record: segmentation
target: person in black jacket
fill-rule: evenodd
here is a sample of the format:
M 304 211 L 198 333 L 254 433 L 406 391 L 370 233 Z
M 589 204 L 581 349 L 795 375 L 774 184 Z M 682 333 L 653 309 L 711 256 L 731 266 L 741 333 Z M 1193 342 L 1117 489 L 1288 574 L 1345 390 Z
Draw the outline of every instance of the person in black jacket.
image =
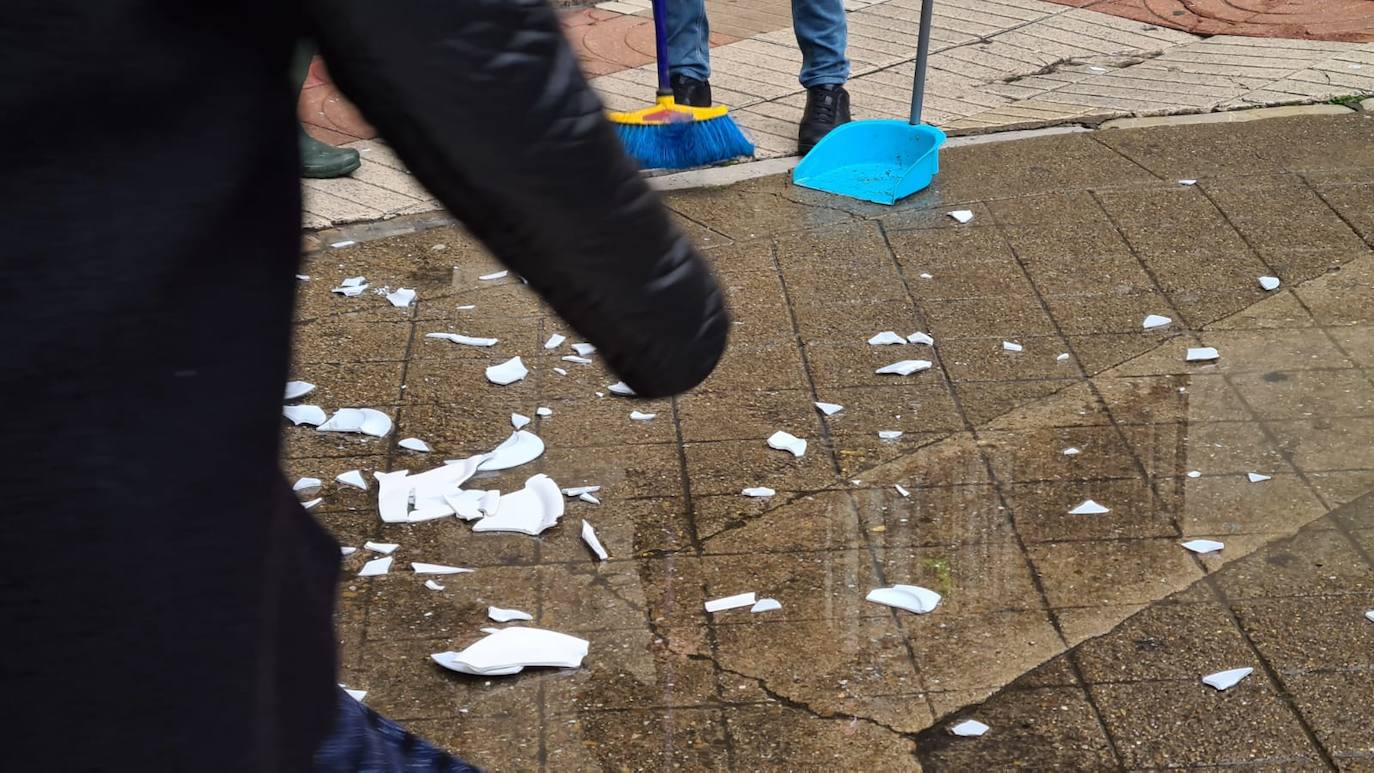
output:
M 712 275 L 626 158 L 559 29 L 555 13 L 540 0 L 245 0 L 233 4 L 206 0 L 13 0 L 0 27 L 0 236 L 0 325 L 5 341 L 0 377 L 7 456 L 0 483 L 8 500 L 0 518 L 4 566 L 0 579 L 0 684 L 5 685 L 5 767 L 25 771 L 304 771 L 334 723 L 337 703 L 331 612 L 339 559 L 338 545 L 300 508 L 277 464 L 281 393 L 287 367 L 301 216 L 293 95 L 285 75 L 294 42 L 303 31 L 316 37 L 337 81 L 426 186 L 582 335 L 636 392 L 651 399 L 687 390 L 711 372 L 723 349 L 729 322 Z

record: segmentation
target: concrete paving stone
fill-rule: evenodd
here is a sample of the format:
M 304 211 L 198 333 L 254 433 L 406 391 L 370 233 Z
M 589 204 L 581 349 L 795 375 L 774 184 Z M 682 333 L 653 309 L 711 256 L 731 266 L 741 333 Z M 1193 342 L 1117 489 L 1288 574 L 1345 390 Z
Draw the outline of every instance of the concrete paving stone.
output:
M 1202 574 L 1188 552 L 1179 546 L 1176 540 L 1165 538 L 1041 543 L 1027 549 L 1051 607 L 1073 607 L 1147 603 L 1187 587 Z
M 1254 656 L 1245 638 L 1237 628 L 1228 610 L 1212 599 L 1188 603 L 1160 603 L 1131 616 L 1108 636 L 1086 642 L 1075 650 L 1074 657 L 1080 666 L 1085 679 L 1092 685 L 1162 680 L 1196 681 L 1200 676 L 1218 670 L 1218 663 L 1252 663 Z
M 986 765 L 994 769 L 1021 767 L 1036 769 L 1108 769 L 1116 766 L 1114 755 L 1091 706 L 1081 688 L 1052 687 L 1009 691 L 975 710 L 944 718 L 942 726 L 923 733 L 917 740 L 918 755 L 927 769 L 971 769 Z M 997 729 L 978 740 L 954 737 L 945 728 L 966 717 L 975 718 Z
M 1128 486 L 1134 496 L 1148 501 L 1153 498 L 1138 488 L 1144 484 L 1136 459 L 1121 437 L 1119 429 L 1108 425 L 1064 426 L 1045 425 L 1032 428 L 980 429 L 977 434 L 980 444 L 999 481 L 1010 484 L 1033 482 L 1029 489 L 1029 504 L 1048 513 L 1066 512 L 1087 497 L 1080 497 L 1071 502 L 1042 501 L 1058 483 L 1070 484 L 1070 490 L 1084 481 L 1110 481 L 1109 486 Z M 1073 447 L 1082 451 L 1076 455 L 1064 455 L 1063 450 Z M 1070 491 L 1062 496 L 1072 499 L 1077 492 Z M 1015 492 L 1008 492 L 1010 499 L 1017 499 Z
M 1318 755 L 1305 736 L 1296 716 L 1267 682 L 1254 676 L 1225 692 L 1217 692 L 1195 680 L 1156 683 L 1144 691 L 1136 684 L 1092 685 L 1087 690 L 1098 707 L 1109 734 L 1128 768 L 1151 768 L 1166 764 L 1194 766 L 1260 762 L 1284 767 L 1292 762 L 1314 760 Z
M 656 709 L 583 713 L 576 715 L 550 717 L 542 748 L 549 765 L 558 769 L 616 769 L 633 766 L 698 768 L 711 766 L 725 746 L 723 713 L 715 709 L 684 709 L 674 713 L 670 720 Z
M 1009 488 L 1008 500 L 1019 534 L 1029 544 L 1067 541 L 1169 538 L 1179 535 L 1175 520 L 1176 505 L 1166 498 L 1151 493 L 1149 483 L 1140 477 L 1109 480 L 1079 481 L 1072 480 L 1017 484 Z M 1068 511 L 1090 498 L 1112 509 L 1110 513 L 1097 516 L 1070 515 Z M 1021 472 L 1017 477 L 1036 476 L 1036 471 Z M 1053 450 L 1062 453 L 1062 447 Z
M 378 219 L 385 215 L 384 211 L 333 194 L 325 190 L 315 188 L 303 187 L 303 208 L 306 215 L 314 217 L 316 222 L 324 221 L 330 224 L 337 224 Z
M 883 551 L 907 548 L 930 548 L 981 543 L 1008 543 L 1016 540 L 1016 532 L 996 488 L 990 484 L 943 486 L 923 486 L 912 483 L 908 490 L 911 496 L 903 496 L 892 487 L 854 489 L 851 494 L 862 518 L 861 528 L 869 543 Z M 940 513 L 958 511 L 962 516 L 957 519 L 943 518 Z
M 1264 599 L 1260 598 L 1236 603 L 1236 614 L 1246 634 L 1286 683 L 1311 672 L 1334 672 L 1337 676 L 1358 680 L 1358 671 L 1374 671 L 1374 628 L 1363 615 L 1374 603 L 1374 595 Z
M 943 594 L 940 609 L 948 618 L 972 617 L 1010 611 L 1044 613 L 1044 603 L 1032 579 L 1032 569 L 1021 549 L 1012 541 L 990 541 L 976 543 L 925 547 L 875 546 L 874 551 L 882 576 L 889 583 L 915 584 Z M 938 617 L 918 617 L 921 628 L 939 628 L 942 620 Z M 956 687 L 947 668 L 940 688 Z M 1034 663 L 1044 662 L 1046 656 L 1032 659 Z
M 1359 770 L 1368 765 L 1374 753 L 1374 736 L 1370 730 L 1367 695 L 1374 689 L 1374 672 L 1361 671 L 1352 673 L 1298 674 L 1283 676 L 1284 686 L 1293 694 L 1298 710 L 1313 728 L 1318 739 L 1332 754 L 1340 769 Z
M 1010 382 L 959 382 L 954 387 L 964 412 L 970 422 L 980 424 L 990 421 L 1012 410 L 1067 388 L 1076 382 L 1067 379 L 1057 380 L 1037 380 Z
M 1359 433 L 1374 430 L 1374 419 L 1362 417 L 1337 420 L 1321 418 L 1266 423 L 1266 429 L 1278 436 L 1286 454 L 1290 455 L 1295 465 L 1304 470 L 1349 470 L 1374 468 L 1374 453 L 1359 443 Z
M 857 723 L 839 718 L 823 719 L 792 708 L 770 706 L 744 708 L 726 712 L 726 726 L 732 739 L 736 764 L 761 769 L 802 759 L 833 765 L 861 765 L 868 769 L 899 770 L 919 770 L 919 766 L 913 758 L 911 742 L 888 733 L 869 723 Z M 918 715 L 930 712 L 922 696 L 914 695 L 897 701 L 902 711 Z
M 1295 475 L 1279 473 L 1263 486 L 1251 483 L 1243 474 L 1209 475 L 1196 479 L 1184 478 L 1176 480 L 1182 494 L 1178 517 L 1184 537 L 1255 533 L 1270 534 L 1295 530 L 1319 518 L 1327 512 L 1327 507 L 1316 496 L 1307 484 Z
M 823 490 L 814 493 L 784 492 L 771 499 L 745 498 L 736 493 L 694 498 L 694 516 L 703 555 L 724 555 L 745 556 L 769 553 L 813 553 L 819 551 L 852 551 L 867 548 L 867 537 L 858 519 L 851 493 L 847 491 Z
M 1230 565 L 1217 579 L 1219 586 L 1233 602 L 1239 604 L 1250 599 L 1340 595 L 1367 596 L 1374 588 L 1368 565 L 1345 535 L 1335 531 L 1301 531 L 1296 537 L 1269 545 Z
M 781 427 L 799 437 L 820 437 L 821 421 L 808 391 L 788 390 L 784 391 L 735 393 L 712 392 L 685 396 L 678 401 L 678 419 L 685 442 L 701 442 L 723 440 L 753 440 L 766 437 Z
M 1367 416 L 1374 414 L 1374 396 L 1369 393 L 1370 384 L 1366 373 L 1354 370 L 1316 371 L 1309 370 L 1294 372 L 1272 371 L 1262 374 L 1250 373 L 1233 376 L 1232 382 L 1243 398 L 1255 407 L 1256 415 L 1263 419 L 1297 419 L 1321 416 L 1336 418 Z
M 1224 421 L 1249 420 L 1251 414 L 1227 379 L 1219 375 L 1180 375 L 1128 377 L 1113 376 L 1094 378 L 1094 384 L 1115 421 L 1124 425 L 1170 425 L 1199 420 Z
M 1205 470 L 1207 475 L 1239 475 L 1263 470 L 1268 474 L 1291 471 L 1278 448 L 1266 438 L 1260 426 L 1252 422 L 1227 422 L 1209 421 L 1204 417 L 1194 417 L 1190 424 L 1170 424 L 1126 429 L 1127 440 L 1149 471 L 1175 470 L 1185 466 L 1189 469 Z

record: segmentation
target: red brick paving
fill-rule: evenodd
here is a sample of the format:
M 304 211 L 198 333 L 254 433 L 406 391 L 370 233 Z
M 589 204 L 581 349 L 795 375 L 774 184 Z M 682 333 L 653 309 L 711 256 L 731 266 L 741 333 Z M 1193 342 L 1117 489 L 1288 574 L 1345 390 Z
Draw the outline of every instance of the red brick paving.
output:
M 562 13 L 565 31 L 588 76 L 594 77 L 641 66 L 653 61 L 654 45 L 651 18 L 625 15 L 593 8 L 585 8 Z M 309 134 L 325 142 L 340 144 L 377 137 L 376 131 L 332 83 L 323 62 L 317 57 L 306 80 L 298 105 L 298 116 Z M 713 33 L 710 40 L 713 47 L 733 42 L 739 38 Z M 652 99 L 652 94 L 646 94 L 646 103 Z
M 1056 3 L 1075 6 L 1201 35 L 1229 35 L 1350 42 L 1374 42 L 1374 0 L 1051 0 Z

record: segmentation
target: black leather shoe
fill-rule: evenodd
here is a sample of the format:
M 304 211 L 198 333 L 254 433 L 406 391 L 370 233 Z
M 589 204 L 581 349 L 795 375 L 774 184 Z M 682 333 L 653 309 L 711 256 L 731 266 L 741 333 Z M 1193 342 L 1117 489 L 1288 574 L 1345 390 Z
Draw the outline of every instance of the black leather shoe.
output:
M 851 120 L 849 95 L 842 85 L 822 85 L 808 89 L 806 106 L 799 126 L 798 141 L 798 152 L 804 156 L 827 134 L 834 128 Z
M 672 75 L 670 81 L 675 102 L 679 105 L 695 107 L 709 107 L 713 104 L 710 83 L 683 75 Z

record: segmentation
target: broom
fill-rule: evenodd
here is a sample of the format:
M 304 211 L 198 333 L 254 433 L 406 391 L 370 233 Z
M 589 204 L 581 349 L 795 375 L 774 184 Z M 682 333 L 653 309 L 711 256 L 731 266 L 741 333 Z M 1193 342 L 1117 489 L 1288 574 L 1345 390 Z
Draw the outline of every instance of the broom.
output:
M 754 147 L 728 115 L 727 106 L 695 107 L 676 104 L 671 87 L 667 54 L 667 28 L 665 0 L 652 0 L 652 12 L 655 35 L 658 90 L 654 106 L 630 112 L 609 112 L 608 116 L 628 153 L 644 168 L 678 169 L 715 164 L 740 156 L 752 156 Z

